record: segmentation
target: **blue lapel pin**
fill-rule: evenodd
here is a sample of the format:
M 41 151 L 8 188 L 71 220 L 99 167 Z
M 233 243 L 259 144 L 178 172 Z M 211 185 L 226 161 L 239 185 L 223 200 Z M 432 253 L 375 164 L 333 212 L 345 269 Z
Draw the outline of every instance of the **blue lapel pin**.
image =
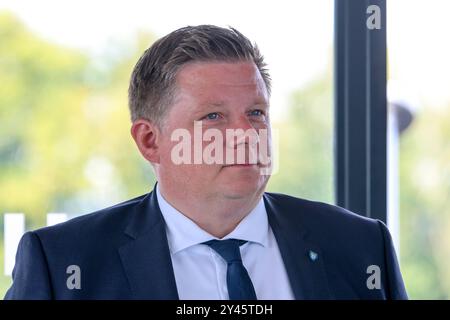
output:
M 310 260 L 314 262 L 315 261 L 318 259 L 318 254 L 315 252 L 311 250 L 309 252 L 309 256 Z

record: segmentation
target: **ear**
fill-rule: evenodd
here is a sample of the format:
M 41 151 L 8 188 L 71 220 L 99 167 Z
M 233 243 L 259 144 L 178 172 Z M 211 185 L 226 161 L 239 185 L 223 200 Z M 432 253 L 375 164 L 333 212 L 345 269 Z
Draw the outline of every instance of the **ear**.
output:
M 145 159 L 152 163 L 160 163 L 159 144 L 159 139 L 160 133 L 158 127 L 154 124 L 147 120 L 143 119 L 139 119 L 133 122 L 130 132 L 140 152 Z

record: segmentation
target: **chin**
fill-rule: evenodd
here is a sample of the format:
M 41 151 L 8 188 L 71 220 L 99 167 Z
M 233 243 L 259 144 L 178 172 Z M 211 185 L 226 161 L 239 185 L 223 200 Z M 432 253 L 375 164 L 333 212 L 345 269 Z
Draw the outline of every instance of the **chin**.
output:
M 237 181 L 224 185 L 223 192 L 226 198 L 235 199 L 240 199 L 252 196 L 259 191 L 264 187 L 261 183 L 261 181 L 248 181 L 242 180 L 244 181 Z

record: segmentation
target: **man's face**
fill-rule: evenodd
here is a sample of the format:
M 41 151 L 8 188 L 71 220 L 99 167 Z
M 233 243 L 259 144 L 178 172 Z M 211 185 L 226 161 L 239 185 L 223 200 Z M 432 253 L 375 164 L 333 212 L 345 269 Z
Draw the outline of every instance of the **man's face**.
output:
M 250 160 L 250 153 L 257 154 L 255 145 L 248 139 L 227 139 L 227 131 L 239 129 L 254 133 L 253 137 L 264 137 L 259 133 L 265 131 L 269 137 L 258 143 L 265 143 L 270 149 L 270 130 L 268 94 L 263 80 L 255 64 L 251 62 L 196 62 L 182 66 L 177 76 L 177 86 L 175 100 L 166 116 L 159 146 L 160 162 L 157 169 L 160 182 L 164 183 L 164 187 L 167 191 L 185 195 L 187 197 L 194 194 L 213 199 L 217 197 L 235 199 L 256 196 L 263 192 L 269 176 L 261 174 L 261 164 L 247 164 L 255 160 Z M 208 141 L 200 134 L 200 144 L 198 132 L 200 128 L 202 132 L 221 133 L 224 142 L 220 144 L 223 156 L 221 163 L 206 164 L 203 152 L 208 145 L 212 146 L 213 139 Z M 171 136 L 178 129 L 183 129 L 190 134 L 191 163 L 175 164 L 173 148 L 180 145 L 180 140 L 172 141 Z M 237 160 L 238 148 L 245 151 L 245 165 L 227 165 L 226 154 L 233 154 L 234 164 Z M 200 153 L 201 163 L 194 164 L 194 154 L 199 151 L 198 145 L 202 146 Z M 197 122 L 196 135 L 194 135 L 195 121 L 201 121 L 201 127 Z

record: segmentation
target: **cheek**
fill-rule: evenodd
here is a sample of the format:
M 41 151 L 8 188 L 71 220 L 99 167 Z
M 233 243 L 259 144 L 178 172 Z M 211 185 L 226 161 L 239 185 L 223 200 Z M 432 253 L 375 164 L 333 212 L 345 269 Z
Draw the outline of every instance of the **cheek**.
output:
M 175 178 L 185 179 L 189 177 L 190 180 L 207 180 L 212 178 L 218 174 L 222 165 L 209 165 L 204 163 L 198 164 L 194 164 L 194 146 L 192 142 L 191 147 L 191 156 L 190 158 L 191 164 L 177 163 L 173 158 L 174 154 L 178 154 L 175 150 L 173 155 L 172 150 L 181 143 L 178 141 L 170 141 L 170 137 L 160 144 L 160 157 L 161 165 L 167 173 Z M 179 156 L 177 159 L 179 160 Z
M 171 151 L 175 143 L 167 139 L 164 139 L 166 140 L 159 144 L 159 152 L 161 160 L 161 165 L 166 166 L 171 166 L 173 163 L 171 159 Z

